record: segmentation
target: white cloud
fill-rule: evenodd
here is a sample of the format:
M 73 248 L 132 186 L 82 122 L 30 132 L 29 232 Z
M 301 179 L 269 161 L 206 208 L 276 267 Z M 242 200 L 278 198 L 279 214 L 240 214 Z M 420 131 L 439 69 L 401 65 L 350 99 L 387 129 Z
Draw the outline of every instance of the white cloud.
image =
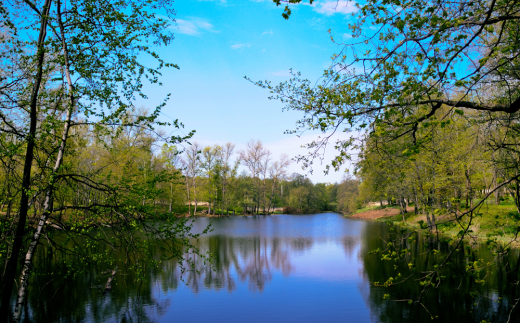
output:
M 265 34 L 273 35 L 273 31 L 271 30 L 267 31 L 266 31 L 261 34 L 263 35 L 267 35 Z
M 352 35 L 347 33 L 343 33 L 343 40 L 351 39 L 352 37 Z
M 178 27 L 178 33 L 189 35 L 199 35 L 202 31 L 215 32 L 219 32 L 215 30 L 213 25 L 206 21 L 200 18 L 192 17 L 191 16 L 190 20 L 176 19 L 176 23 Z
M 347 14 L 352 13 L 357 11 L 357 7 L 356 7 L 354 2 L 350 1 L 341 0 L 337 1 L 333 0 L 332 1 L 320 2 L 316 3 L 314 11 L 320 13 L 328 15 L 332 15 L 336 13 Z
M 317 30 L 322 30 L 326 29 L 327 26 L 324 21 L 320 18 L 313 17 L 312 19 L 308 21 L 308 24 L 313 27 Z
M 250 44 L 239 43 L 231 45 L 231 48 L 233 49 L 248 48 L 252 46 Z
M 290 77 L 291 75 L 290 70 L 279 70 L 281 71 L 277 71 L 272 73 L 271 74 L 275 76 L 286 77 Z

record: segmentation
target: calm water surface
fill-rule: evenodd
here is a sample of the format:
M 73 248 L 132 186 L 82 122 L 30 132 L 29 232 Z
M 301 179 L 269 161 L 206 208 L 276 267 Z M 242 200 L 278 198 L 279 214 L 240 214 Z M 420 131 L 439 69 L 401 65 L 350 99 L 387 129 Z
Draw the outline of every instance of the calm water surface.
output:
M 165 263 L 162 272 L 150 273 L 147 281 L 137 285 L 131 277 L 116 276 L 116 284 L 112 292 L 105 296 L 86 278 L 59 290 L 31 296 L 26 316 L 37 322 L 299 322 L 414 322 L 431 321 L 431 316 L 438 316 L 437 322 L 479 322 L 484 319 L 500 322 L 505 321 L 517 293 L 510 283 L 514 279 L 498 274 L 483 286 L 468 286 L 481 294 L 476 299 L 456 290 L 457 281 L 448 282 L 424 297 L 430 313 L 426 312 L 422 306 L 383 300 L 383 295 L 390 292 L 393 297 L 409 297 L 419 290 L 415 281 L 388 289 L 374 286 L 371 282 L 384 280 L 395 273 L 392 263 L 382 262 L 379 255 L 367 255 L 369 251 L 382 245 L 381 238 L 388 234 L 385 224 L 347 219 L 337 214 L 328 213 L 312 215 L 282 215 L 249 217 L 197 218 L 193 229 L 200 231 L 210 223 L 215 230 L 199 239 L 200 251 L 212 253 L 214 260 L 214 268 L 206 267 L 201 259 L 195 259 L 197 270 L 181 274 L 176 262 Z M 434 260 L 418 257 L 418 266 Z M 489 253 L 482 251 L 481 257 L 491 257 Z M 511 261 L 503 266 L 515 267 Z

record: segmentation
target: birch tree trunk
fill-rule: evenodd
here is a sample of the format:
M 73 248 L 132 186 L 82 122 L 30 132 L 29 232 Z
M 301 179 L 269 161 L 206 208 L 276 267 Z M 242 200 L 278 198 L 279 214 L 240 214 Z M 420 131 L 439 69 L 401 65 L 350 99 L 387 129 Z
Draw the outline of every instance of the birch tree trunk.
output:
M 45 55 L 44 45 L 47 34 L 48 17 L 52 1 L 46 0 L 43 6 L 40 25 L 36 56 L 37 60 L 36 67 L 36 74 L 33 85 L 30 101 L 30 110 L 29 114 L 30 121 L 29 132 L 26 137 L 27 142 L 22 181 L 20 205 L 18 216 L 18 222 L 12 248 L 11 255 L 8 261 L 4 278 L 5 284 L 3 289 L 2 300 L 0 307 L 0 316 L 5 319 L 9 317 L 11 298 L 11 293 L 14 285 L 14 281 L 16 274 L 19 254 L 22 246 L 28 209 L 29 198 L 31 183 L 31 172 L 34 155 L 34 151 L 37 123 L 37 105 L 41 83 L 43 76 L 43 67 Z
M 196 186 L 196 179 L 194 175 L 193 180 L 194 196 L 195 207 L 194 208 L 194 216 L 196 215 L 197 209 L 197 203 Z
M 190 180 L 188 176 L 186 176 L 186 188 L 187 190 L 188 206 L 189 209 L 188 212 L 191 217 L 191 205 L 192 199 L 191 201 L 190 186 Z
M 57 1 L 57 15 L 60 28 L 65 67 L 65 73 L 68 85 L 69 97 L 70 102 L 66 114 L 66 119 L 64 123 L 64 127 L 56 161 L 51 174 L 48 187 L 46 191 L 44 203 L 44 209 L 41 216 L 36 230 L 33 235 L 26 254 L 20 279 L 20 285 L 18 291 L 13 318 L 13 322 L 19 322 L 27 293 L 27 288 L 31 265 L 35 252 L 37 246 L 48 217 L 52 213 L 53 198 L 53 194 L 55 186 L 55 179 L 62 163 L 71 122 L 72 113 L 75 107 L 74 88 L 70 74 L 70 64 L 68 56 L 68 50 L 65 41 L 64 29 L 61 17 L 61 5 L 60 0 Z

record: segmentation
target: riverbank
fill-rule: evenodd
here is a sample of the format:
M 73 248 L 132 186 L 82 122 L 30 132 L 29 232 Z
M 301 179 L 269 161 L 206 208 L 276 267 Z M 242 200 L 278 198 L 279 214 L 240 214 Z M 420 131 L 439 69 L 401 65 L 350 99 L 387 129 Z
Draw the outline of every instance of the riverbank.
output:
M 400 210 L 397 208 L 386 207 L 384 208 L 375 207 L 364 211 L 347 216 L 350 218 L 358 219 L 375 220 L 382 218 L 394 217 L 400 214 Z M 415 209 L 413 207 L 409 207 L 406 212 L 411 212 Z
M 460 231 L 469 225 L 471 238 L 472 242 L 509 244 L 515 247 L 520 247 L 520 242 L 516 240 L 520 230 L 520 215 L 517 211 L 516 207 L 511 201 L 502 201 L 498 206 L 490 203 L 485 203 L 475 212 L 470 224 L 468 215 L 460 223 L 454 220 L 454 214 L 444 214 L 439 209 L 435 215 L 437 227 L 437 232 L 447 238 L 455 238 L 459 235 Z M 404 215 L 405 221 L 403 221 L 403 216 L 397 207 L 371 207 L 373 208 L 359 210 L 360 212 L 347 216 L 351 218 L 378 221 L 390 221 L 396 225 L 418 229 L 425 228 L 427 222 L 425 214 L 414 214 L 414 207 L 409 207 Z

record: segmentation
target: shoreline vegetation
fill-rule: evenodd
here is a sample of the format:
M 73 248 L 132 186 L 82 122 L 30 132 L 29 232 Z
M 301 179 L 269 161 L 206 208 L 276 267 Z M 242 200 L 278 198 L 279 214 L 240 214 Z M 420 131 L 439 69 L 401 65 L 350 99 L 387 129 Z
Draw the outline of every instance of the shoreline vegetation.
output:
M 208 214 L 208 207 L 198 207 L 202 210 L 195 215 L 181 214 L 176 214 L 177 217 L 211 217 L 234 216 L 246 216 L 288 214 L 300 215 L 331 212 L 340 214 L 348 218 L 389 223 L 412 230 L 427 229 L 426 215 L 419 207 L 416 212 L 414 204 L 410 203 L 404 212 L 399 205 L 367 203 L 369 206 L 360 207 L 352 213 L 340 212 L 333 210 L 312 210 L 305 212 L 288 206 L 277 208 L 269 213 L 231 213 L 222 216 L 217 209 L 216 214 Z M 516 211 L 514 202 L 510 200 L 502 200 L 498 206 L 491 201 L 484 201 L 471 227 L 472 235 L 466 238 L 482 244 L 492 240 L 498 243 L 506 244 L 516 239 L 516 235 L 520 227 L 520 217 Z M 437 216 L 437 224 L 434 232 L 448 239 L 457 238 L 461 228 L 453 220 L 453 215 L 443 214 L 441 209 Z M 520 247 L 520 243 L 515 241 L 510 245 L 515 248 Z M 464 204 L 460 208 L 465 209 Z
M 510 199 L 502 199 L 497 206 L 492 200 L 483 201 L 482 205 L 475 214 L 473 221 L 469 228 L 470 234 L 466 239 L 475 243 L 488 243 L 492 242 L 504 244 L 508 244 L 512 247 L 519 248 L 520 244 L 517 240 L 517 236 L 520 230 L 520 216 L 516 208 L 514 201 Z M 410 203 L 405 212 L 399 205 L 375 205 L 361 208 L 350 214 L 345 215 L 346 217 L 365 220 L 383 222 L 412 230 L 428 229 L 427 222 L 427 215 L 419 208 L 416 209 L 413 203 Z M 439 209 L 436 216 L 436 226 L 430 231 L 447 239 L 454 239 L 459 237 L 460 231 L 465 229 L 455 221 L 455 215 L 449 213 L 445 210 Z M 461 212 L 468 208 L 464 205 L 461 205 Z M 476 204 L 481 201 L 473 201 Z M 468 223 L 461 223 L 464 225 Z

